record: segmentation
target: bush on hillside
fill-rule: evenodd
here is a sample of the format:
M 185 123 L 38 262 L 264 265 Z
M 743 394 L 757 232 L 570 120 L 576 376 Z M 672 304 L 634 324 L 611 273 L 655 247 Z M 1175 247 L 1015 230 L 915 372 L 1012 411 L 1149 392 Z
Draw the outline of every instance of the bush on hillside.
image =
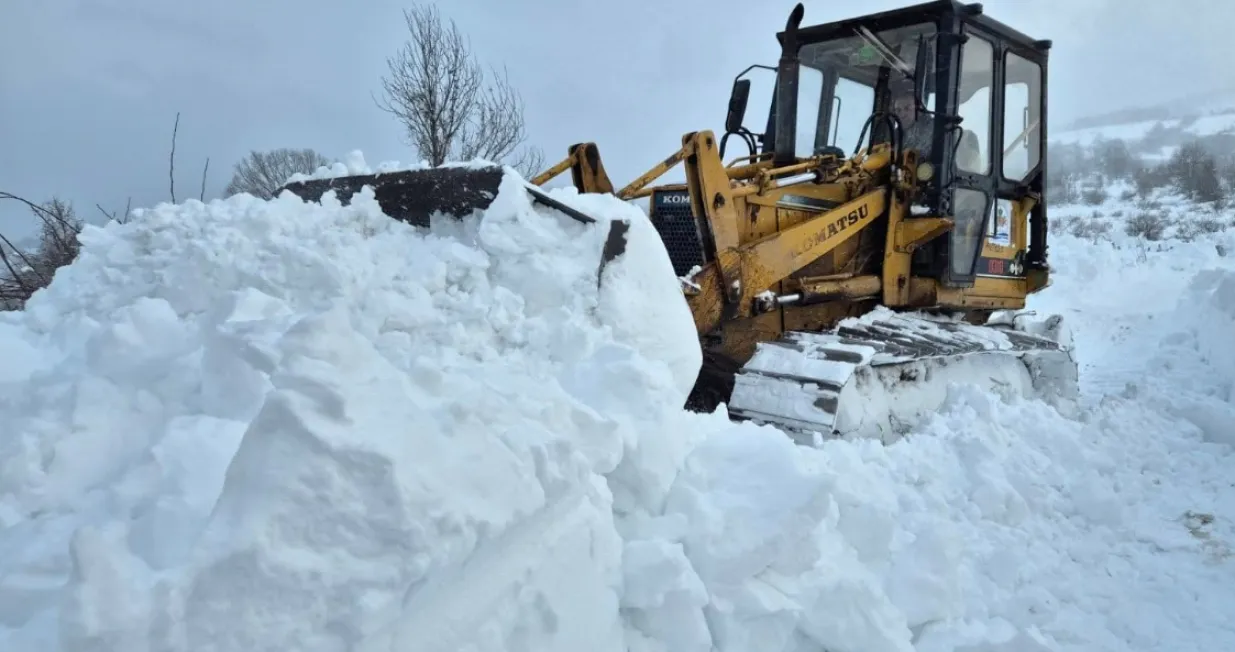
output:
M 1081 200 L 1079 186 L 1090 170 L 1090 155 L 1086 149 L 1076 144 L 1054 145 L 1048 150 L 1046 191 L 1051 202 L 1061 204 L 1077 203 Z
M 1104 186 L 1097 184 L 1092 184 L 1081 189 L 1080 194 L 1081 201 L 1086 205 L 1093 206 L 1101 205 L 1108 199 L 1109 195 L 1108 191 Z
M 1223 198 L 1224 193 L 1218 177 L 1217 164 L 1213 155 L 1198 141 L 1192 141 L 1180 147 L 1172 156 L 1167 165 L 1167 170 L 1175 186 L 1188 198 L 1200 202 L 1216 202 Z
M 1147 199 L 1152 196 L 1155 190 L 1169 187 L 1171 183 L 1171 178 L 1164 166 L 1143 165 L 1133 173 L 1133 182 L 1138 196 L 1143 199 Z
M 1223 230 L 1227 227 L 1221 220 L 1211 217 L 1202 217 L 1199 218 L 1187 220 L 1179 224 L 1176 230 L 1177 236 L 1184 241 L 1192 241 L 1197 235 L 1215 233 Z
M 1059 233 L 1066 234 L 1076 237 L 1094 241 L 1105 238 L 1111 232 L 1111 223 L 1103 218 L 1099 213 L 1095 212 L 1091 217 L 1070 216 L 1052 221 L 1049 228 L 1052 233 Z
M 1052 179 L 1048 179 L 1046 186 L 1046 191 L 1049 201 L 1056 204 L 1074 204 L 1080 202 L 1080 193 L 1078 187 L 1073 179 L 1056 177 Z
M 1139 165 L 1139 161 L 1131 152 L 1126 142 L 1121 139 L 1102 140 L 1095 145 L 1095 154 L 1094 159 L 1096 171 L 1101 173 L 1112 179 L 1126 179 L 1131 177 Z
M 1140 211 L 1125 223 L 1125 231 L 1128 235 L 1152 241 L 1162 240 L 1168 223 L 1161 213 L 1145 211 Z
M 1226 193 L 1229 195 L 1235 192 L 1235 153 L 1218 159 L 1218 175 L 1225 188 Z

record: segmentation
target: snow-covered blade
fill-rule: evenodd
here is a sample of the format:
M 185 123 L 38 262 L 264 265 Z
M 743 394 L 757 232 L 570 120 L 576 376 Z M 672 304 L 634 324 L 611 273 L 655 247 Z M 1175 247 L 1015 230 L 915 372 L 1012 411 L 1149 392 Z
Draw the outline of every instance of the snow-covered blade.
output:
M 333 192 L 343 205 L 347 205 L 351 197 L 365 187 L 371 187 L 384 213 L 396 219 L 428 229 L 433 218 L 443 216 L 462 219 L 488 209 L 496 197 L 506 173 L 503 167 L 495 165 L 447 165 L 438 167 L 296 180 L 288 183 L 282 188 L 307 201 L 319 202 L 328 192 Z M 629 222 L 611 221 L 597 274 L 598 284 L 606 266 L 625 252 Z M 553 198 L 538 187 L 525 183 L 526 190 L 535 203 L 554 209 L 579 222 L 587 224 L 596 223 L 596 219 Z
M 1059 316 L 1033 328 L 1022 321 L 976 325 L 937 316 L 897 313 L 883 308 L 859 318 L 846 319 L 831 333 L 790 332 L 778 340 L 760 344 L 754 356 L 737 374 L 729 408 L 732 416 L 781 427 L 801 443 L 811 443 L 817 436 L 868 437 L 891 443 L 926 415 L 942 406 L 951 383 L 975 384 L 998 393 L 1040 398 L 1063 406 L 1077 397 L 1077 366 L 1068 348 L 1058 340 Z

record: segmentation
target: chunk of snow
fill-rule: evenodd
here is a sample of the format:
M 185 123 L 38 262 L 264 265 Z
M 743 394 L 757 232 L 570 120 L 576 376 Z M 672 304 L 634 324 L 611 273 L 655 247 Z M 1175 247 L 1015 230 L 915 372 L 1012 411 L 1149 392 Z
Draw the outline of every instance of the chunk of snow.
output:
M 404 163 L 397 161 L 384 161 L 373 167 L 368 164 L 362 152 L 358 150 L 352 150 L 343 160 L 335 162 L 327 166 L 320 166 L 311 173 L 294 173 L 283 184 L 306 181 L 328 179 L 347 176 L 368 175 L 378 175 L 401 171 L 427 169 L 433 167 L 428 161 L 423 160 L 416 163 Z M 496 164 L 483 158 L 469 161 L 453 161 L 444 163 L 441 167 L 484 167 Z
M 817 448 L 797 447 L 780 431 L 680 409 L 701 362 L 694 326 L 666 253 L 642 211 L 615 198 L 555 190 L 552 195 L 602 220 L 590 227 L 531 203 L 511 173 L 490 209 L 477 218 L 422 230 L 385 218 L 367 190 L 349 203 L 306 204 L 289 193 L 268 202 L 245 196 L 142 210 L 128 223 L 84 230 L 82 254 L 19 312 L 0 313 L 0 594 L 0 650 L 466 650 L 806 651 L 1225 649 L 1235 644 L 1231 559 L 1235 512 L 1230 486 L 1235 268 L 1211 246 L 1152 254 L 1053 235 L 1054 286 L 1029 302 L 1039 313 L 1063 313 L 1081 363 L 1086 402 L 1073 419 L 1040 401 L 1004 398 L 954 383 L 943 406 L 893 447 L 870 441 L 830 441 Z M 628 253 L 595 279 L 607 221 L 631 222 Z M 345 173 L 369 169 L 357 155 Z

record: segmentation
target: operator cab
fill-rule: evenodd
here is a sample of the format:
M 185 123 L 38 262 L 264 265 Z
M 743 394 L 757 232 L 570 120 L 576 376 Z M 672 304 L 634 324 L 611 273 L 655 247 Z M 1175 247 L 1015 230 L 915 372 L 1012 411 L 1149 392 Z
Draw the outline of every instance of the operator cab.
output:
M 1046 75 L 1049 41 L 1034 40 L 984 15 L 980 4 L 964 4 L 951 0 L 938 0 L 892 11 L 810 27 L 796 27 L 802 16 L 801 4 L 794 11 L 786 30 L 778 35 L 783 50 L 762 150 L 784 165 L 800 158 L 830 152 L 849 156 L 878 143 L 891 143 L 895 152 L 917 150 L 921 190 L 911 208 L 913 214 L 951 215 L 956 224 L 947 237 L 915 253 L 915 272 L 932 275 L 953 288 L 973 285 L 985 241 L 1010 247 L 1009 227 L 1015 201 L 1029 195 L 1039 198 L 1028 218 L 1028 251 L 1018 255 L 1018 267 L 1045 265 L 1046 217 L 1042 195 L 1045 181 Z

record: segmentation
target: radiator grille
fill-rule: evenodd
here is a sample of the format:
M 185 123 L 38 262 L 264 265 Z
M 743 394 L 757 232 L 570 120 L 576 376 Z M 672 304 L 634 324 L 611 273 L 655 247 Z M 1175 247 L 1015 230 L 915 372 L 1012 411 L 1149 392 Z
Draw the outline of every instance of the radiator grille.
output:
M 686 276 L 693 267 L 702 265 L 704 261 L 702 242 L 696 221 L 692 214 L 688 190 L 663 190 L 654 192 L 650 206 L 650 218 L 653 225 L 658 232 L 665 246 L 677 275 Z

